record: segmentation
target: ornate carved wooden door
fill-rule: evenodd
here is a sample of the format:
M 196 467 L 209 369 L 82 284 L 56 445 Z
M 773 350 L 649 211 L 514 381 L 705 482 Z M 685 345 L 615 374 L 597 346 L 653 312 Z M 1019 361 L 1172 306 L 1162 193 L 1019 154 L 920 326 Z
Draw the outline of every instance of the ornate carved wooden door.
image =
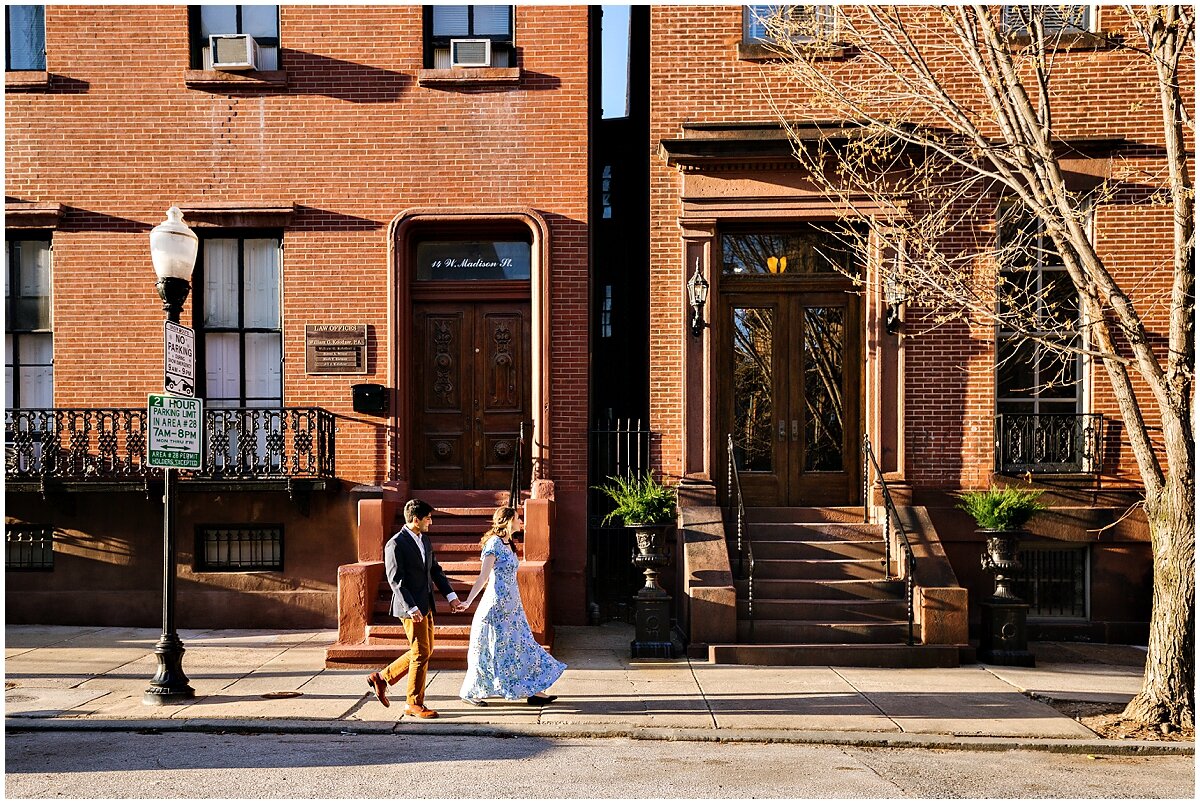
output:
M 448 303 L 419 303 L 414 307 L 413 482 L 415 489 L 508 489 L 520 423 L 529 421 L 531 377 L 530 304 L 526 302 L 490 302 L 464 301 Z M 528 446 L 523 476 L 529 478 Z

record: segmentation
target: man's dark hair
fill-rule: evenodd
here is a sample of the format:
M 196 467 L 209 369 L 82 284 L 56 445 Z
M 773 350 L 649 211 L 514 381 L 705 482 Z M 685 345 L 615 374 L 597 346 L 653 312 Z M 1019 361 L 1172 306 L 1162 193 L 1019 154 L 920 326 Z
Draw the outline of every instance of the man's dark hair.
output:
M 411 499 L 404 505 L 404 514 L 406 522 L 411 522 L 419 520 L 433 513 L 434 509 L 431 505 L 419 499 Z

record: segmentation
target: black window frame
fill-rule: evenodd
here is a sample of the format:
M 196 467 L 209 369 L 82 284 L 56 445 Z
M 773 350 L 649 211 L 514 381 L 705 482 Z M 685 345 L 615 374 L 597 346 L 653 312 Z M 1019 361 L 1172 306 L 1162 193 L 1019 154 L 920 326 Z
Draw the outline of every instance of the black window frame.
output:
M 205 5 L 218 5 L 216 4 L 188 5 L 189 55 L 190 69 L 203 69 L 203 49 L 207 43 L 202 35 L 201 13 Z M 280 6 L 275 4 L 276 14 L 276 35 L 272 37 L 253 36 L 259 47 L 274 47 L 277 51 L 277 69 L 283 70 L 283 57 L 280 45 Z M 242 9 L 244 4 L 234 4 L 236 30 L 226 32 L 230 34 L 243 34 Z
M 14 409 L 22 409 L 20 368 L 24 365 L 49 365 L 53 377 L 54 358 L 53 346 L 54 336 L 52 302 L 53 296 L 53 233 L 39 230 L 6 230 L 6 286 L 10 291 L 5 300 L 5 335 L 12 337 L 12 380 L 10 386 Z M 22 327 L 16 308 L 18 298 L 20 258 L 19 250 L 8 244 L 33 241 L 45 242 L 51 257 L 49 294 L 46 298 L 49 309 L 46 327 Z M 20 343 L 22 336 L 49 336 L 51 344 L 50 364 L 22 364 Z
M 285 531 L 283 523 L 205 523 L 195 525 L 194 572 L 244 573 L 251 572 L 283 572 L 285 559 Z M 278 557 L 276 562 L 244 563 L 210 563 L 207 559 L 210 536 L 223 532 L 240 532 L 251 534 L 255 532 L 274 533 L 275 537 L 272 541 L 278 545 Z M 251 543 L 264 541 L 260 539 L 243 538 L 241 542 Z M 227 540 L 225 544 L 230 544 L 234 540 Z
M 1041 368 L 1046 355 L 1054 354 L 1054 350 L 1042 343 L 1028 339 L 1001 324 L 996 327 L 994 402 L 996 413 L 1012 415 L 1054 413 L 1069 415 L 1088 413 L 1088 367 L 1082 354 L 1076 353 L 1070 357 L 1074 364 L 1075 388 L 1073 409 L 1068 410 L 1068 396 L 1049 396 L 1047 391 L 1062 384 L 1054 377 L 1043 379 Z M 1001 209 L 997 222 L 998 238 L 1004 239 L 1008 230 L 1020 231 L 1019 236 L 1028 240 L 1029 248 L 1019 264 L 999 266 L 998 278 L 1017 286 L 1017 282 L 1006 277 L 1019 277 L 1026 273 L 1036 291 L 1029 299 L 1037 305 L 1036 316 L 1039 321 L 1054 319 L 1053 298 L 1047 290 L 1052 287 L 1074 291 L 1072 281 L 1064 263 L 1047 232 L 1045 224 L 1032 211 L 1024 210 L 1016 203 Z M 1018 352 L 1026 347 L 1032 351 L 1028 359 L 1032 362 L 1031 389 L 1003 388 L 1003 362 L 1010 360 L 1020 361 L 1024 359 Z M 1075 335 L 1068 340 L 1081 344 L 1085 334 L 1082 324 L 1082 308 L 1076 293 L 1075 300 Z M 1056 336 L 1060 331 L 1049 324 L 1031 333 L 1040 337 Z M 1021 411 L 1011 408 L 1028 404 L 1033 410 Z M 1034 229 L 1026 231 L 1021 228 L 1028 224 Z
M 468 33 L 457 35 L 435 36 L 433 32 L 433 6 L 423 5 L 423 62 L 425 69 L 433 68 L 435 60 L 434 51 L 439 48 L 449 48 L 451 39 L 487 39 L 491 41 L 493 52 L 503 49 L 509 53 L 509 65 L 516 66 L 515 29 L 515 5 L 508 5 L 508 34 L 474 34 L 474 9 L 476 5 L 506 5 L 504 4 L 461 4 L 466 6 L 468 13 Z
M 280 256 L 278 282 L 281 296 L 283 283 L 282 253 L 284 245 L 283 233 L 278 230 L 239 229 L 235 230 L 217 230 L 201 234 L 193 282 L 192 326 L 196 333 L 196 395 L 206 400 L 212 400 L 207 387 L 207 362 L 206 335 L 210 333 L 239 333 L 239 395 L 236 407 L 252 407 L 266 409 L 282 407 L 284 398 L 283 345 L 283 314 L 282 297 L 279 301 L 279 320 L 276 328 L 245 327 L 245 293 L 246 271 L 244 241 L 258 239 L 275 239 Z M 215 240 L 238 240 L 238 327 L 204 327 L 205 281 L 203 270 L 206 242 Z M 265 406 L 247 404 L 249 399 L 264 400 L 263 397 L 248 397 L 246 391 L 246 335 L 254 333 L 277 333 L 280 338 L 280 384 L 278 404 Z M 221 402 L 230 402 L 226 397 L 220 397 Z
M 23 4 L 18 6 L 5 5 L 6 71 L 15 72 L 45 72 L 47 68 L 45 5 L 31 4 Z M 41 8 L 42 46 L 40 66 L 26 67 L 14 67 L 12 63 L 12 34 L 13 28 L 11 16 L 14 7 L 28 7 Z

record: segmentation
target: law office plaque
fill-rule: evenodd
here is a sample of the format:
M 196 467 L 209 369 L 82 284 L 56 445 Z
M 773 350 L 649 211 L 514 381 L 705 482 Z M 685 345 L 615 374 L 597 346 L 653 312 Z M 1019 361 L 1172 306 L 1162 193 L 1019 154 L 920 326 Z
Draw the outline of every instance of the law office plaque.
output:
M 305 324 L 305 335 L 306 374 L 367 374 L 367 325 L 362 325 Z

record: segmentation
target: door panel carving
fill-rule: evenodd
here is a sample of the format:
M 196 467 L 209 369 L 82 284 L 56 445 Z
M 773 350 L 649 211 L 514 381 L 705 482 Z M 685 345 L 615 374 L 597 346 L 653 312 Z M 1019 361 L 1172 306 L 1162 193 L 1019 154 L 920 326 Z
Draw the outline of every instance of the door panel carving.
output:
M 416 488 L 506 489 L 509 485 L 516 438 L 521 421 L 529 421 L 528 400 L 530 396 L 530 303 L 465 301 L 448 303 L 417 303 L 414 308 L 414 359 L 413 462 L 413 483 Z M 527 464 L 523 476 L 529 477 Z

